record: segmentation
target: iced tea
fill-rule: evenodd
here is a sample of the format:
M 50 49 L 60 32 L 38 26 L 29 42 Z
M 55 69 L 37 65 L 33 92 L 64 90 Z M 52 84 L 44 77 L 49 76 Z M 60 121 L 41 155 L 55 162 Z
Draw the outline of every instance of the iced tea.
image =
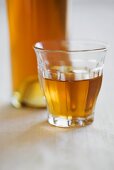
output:
M 67 119 L 80 118 L 85 118 L 92 114 L 94 110 L 94 108 L 99 91 L 101 86 L 102 80 L 102 75 L 94 78 L 81 80 L 78 80 L 72 77 L 73 78 L 68 77 L 65 81 L 54 79 L 56 78 L 48 79 L 49 78 L 44 78 L 42 79 L 43 87 L 47 102 L 48 109 L 49 111 L 53 116 L 67 118 Z

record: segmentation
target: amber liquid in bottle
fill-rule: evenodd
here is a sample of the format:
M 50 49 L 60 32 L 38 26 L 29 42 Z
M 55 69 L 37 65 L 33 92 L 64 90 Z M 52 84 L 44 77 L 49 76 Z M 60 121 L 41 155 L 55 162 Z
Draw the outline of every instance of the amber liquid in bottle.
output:
M 71 79 L 70 77 L 64 81 L 59 80 L 55 79 L 42 78 L 42 82 L 47 102 L 49 113 L 56 117 L 62 117 L 67 119 L 83 118 L 85 118 L 89 116 L 94 113 L 94 108 L 98 94 L 100 90 L 102 81 L 102 75 L 94 78 L 82 80 L 78 80 L 72 77 Z
M 9 26 L 10 39 L 11 55 L 12 78 L 12 82 L 13 94 L 12 103 L 15 107 L 19 107 L 24 104 L 25 105 L 36 107 L 45 107 L 46 105 L 43 93 L 40 88 L 40 86 L 38 82 L 37 69 L 37 64 L 35 54 L 33 48 L 34 43 L 38 41 L 46 40 L 65 39 L 65 32 L 66 10 L 66 0 L 7 0 L 7 6 Z

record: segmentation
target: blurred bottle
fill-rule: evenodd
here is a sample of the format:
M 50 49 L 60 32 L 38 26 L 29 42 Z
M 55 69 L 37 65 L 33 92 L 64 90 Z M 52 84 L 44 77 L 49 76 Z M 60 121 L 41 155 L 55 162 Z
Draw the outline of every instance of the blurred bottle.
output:
M 55 40 L 65 39 L 66 17 L 66 12 L 67 0 L 7 0 L 7 6 L 9 26 L 10 38 L 11 55 L 12 75 L 12 81 L 13 95 L 11 103 L 12 102 L 13 106 L 17 107 L 17 108 L 23 105 L 35 107 L 44 107 L 46 106 L 45 99 L 39 85 L 37 78 L 37 72 L 36 59 L 35 54 L 32 47 L 37 41 L 48 40 Z

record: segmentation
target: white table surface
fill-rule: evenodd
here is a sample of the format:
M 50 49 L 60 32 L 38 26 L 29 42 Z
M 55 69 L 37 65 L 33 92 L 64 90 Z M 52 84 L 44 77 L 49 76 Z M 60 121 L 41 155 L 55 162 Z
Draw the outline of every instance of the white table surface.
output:
M 7 105 L 2 105 L 0 108 L 0 170 L 46 170 L 44 169 L 53 170 L 64 170 L 62 169 L 69 170 L 84 170 L 113 170 L 114 168 L 114 114 L 109 113 L 106 106 L 102 107 L 97 107 L 95 116 L 95 120 L 93 124 L 89 126 L 82 128 L 59 128 L 51 126 L 47 122 L 47 117 L 46 110 L 22 109 L 17 110 Z M 102 96 L 99 101 L 98 106 L 102 105 L 103 99 Z
M 70 7 L 69 22 L 69 36 L 73 39 L 80 38 L 96 39 L 105 41 L 109 43 L 109 51 L 106 59 L 104 71 L 104 79 L 96 107 L 95 120 L 92 125 L 82 128 L 69 128 L 71 129 L 58 128 L 51 126 L 47 123 L 47 117 L 46 110 L 24 108 L 17 110 L 8 105 L 7 101 L 9 94 L 10 85 L 8 85 L 9 78 L 8 55 L 8 49 L 3 47 L 9 42 L 6 39 L 7 33 L 6 25 L 6 20 L 1 3 L 4 7 L 4 0 L 0 0 L 0 22 L 2 22 L 2 28 L 0 25 L 0 35 L 3 39 L 0 38 L 0 82 L 1 86 L 0 91 L 1 95 L 0 96 L 0 170 L 113 170 L 114 168 L 114 1 L 103 1 L 96 2 L 92 0 L 90 4 L 83 1 L 71 0 Z M 86 0 L 84 1 L 90 2 Z

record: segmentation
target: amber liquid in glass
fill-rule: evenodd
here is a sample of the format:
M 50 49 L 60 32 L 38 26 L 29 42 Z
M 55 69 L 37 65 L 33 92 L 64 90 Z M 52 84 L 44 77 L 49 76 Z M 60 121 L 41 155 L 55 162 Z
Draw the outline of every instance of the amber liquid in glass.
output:
M 66 12 L 66 0 L 11 0 L 7 0 L 7 6 L 9 26 L 10 39 L 11 55 L 11 62 L 12 78 L 12 82 L 13 94 L 12 103 L 15 107 L 19 107 L 23 104 L 31 106 L 40 107 L 42 107 L 47 106 L 46 105 L 42 91 L 40 90 L 40 86 L 38 82 L 37 75 L 37 68 L 36 57 L 33 49 L 33 45 L 38 41 L 46 40 L 65 39 Z
M 56 117 L 60 117 L 68 119 L 83 118 L 85 118 L 92 114 L 93 114 L 96 101 L 98 94 L 99 93 L 102 81 L 102 75 L 91 79 L 81 80 L 77 80 L 74 78 L 73 80 L 73 76 L 69 81 L 68 79 L 64 81 L 53 79 L 42 78 L 42 82 L 47 102 L 49 112 L 54 116 Z

